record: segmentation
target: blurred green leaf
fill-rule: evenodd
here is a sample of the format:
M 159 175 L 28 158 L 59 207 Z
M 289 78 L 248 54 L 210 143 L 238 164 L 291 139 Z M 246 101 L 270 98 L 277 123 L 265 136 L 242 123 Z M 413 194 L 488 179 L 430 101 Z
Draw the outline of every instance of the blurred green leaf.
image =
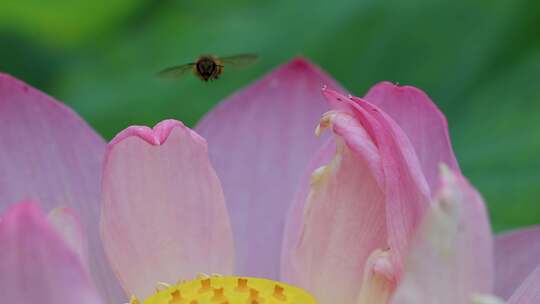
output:
M 85 40 L 95 38 L 98 34 L 106 32 L 118 24 L 119 20 L 141 6 L 142 0 L 119 0 L 107 1 L 103 0 L 87 1 L 52 0 L 43 1 L 39 0 L 24 0 L 20 1 L 0 1 L 0 29 L 9 29 L 21 34 L 29 36 L 36 40 L 53 45 L 73 45 Z

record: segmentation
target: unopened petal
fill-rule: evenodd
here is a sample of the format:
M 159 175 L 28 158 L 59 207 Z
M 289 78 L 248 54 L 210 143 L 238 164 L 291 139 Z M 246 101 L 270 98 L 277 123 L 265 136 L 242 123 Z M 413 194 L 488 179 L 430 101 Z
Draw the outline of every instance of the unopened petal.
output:
M 412 144 L 400 128 L 388 115 L 378 108 L 364 100 L 354 97 L 347 97 L 327 88 L 323 93 L 336 111 L 343 111 L 350 114 L 360 123 L 372 140 L 379 152 L 382 171 L 381 178 L 377 179 L 384 195 L 385 202 L 387 233 L 388 237 L 387 241 L 392 253 L 390 257 L 399 276 L 410 241 L 429 203 L 431 194 Z
M 252 85 L 228 98 L 209 113 L 198 125 L 196 130 L 208 140 L 211 159 L 222 182 L 236 241 L 237 263 L 236 272 L 240 275 L 249 275 L 277 279 L 279 270 L 279 255 L 281 247 L 285 215 L 290 206 L 302 175 L 309 161 L 323 142 L 313 137 L 313 127 L 328 107 L 319 91 L 324 86 L 339 88 L 335 81 L 307 60 L 301 58 L 297 58 L 273 71 Z
M 10 206 L 2 217 L 0 223 L 0 299 L 1 303 L 18 304 L 36 303 L 43 304 L 98 304 L 102 303 L 92 283 L 91 278 L 82 264 L 77 253 L 73 252 L 56 231 L 36 204 L 29 202 L 24 202 Z
M 492 250 L 493 242 L 484 204 L 479 194 L 457 173 L 444 169 L 441 180 L 442 188 L 438 194 L 435 202 L 426 215 L 411 247 L 403 277 L 391 304 L 460 304 L 470 303 L 477 294 L 488 294 L 492 293 L 493 275 L 493 254 Z
M 364 275 L 364 268 L 370 254 L 377 249 L 388 247 L 387 243 L 385 198 L 378 181 L 382 173 L 380 158 L 377 150 L 370 138 L 359 123 L 348 114 L 338 114 L 332 118 L 333 129 L 337 136 L 337 147 L 332 147 L 334 151 L 332 160 L 312 173 L 309 189 L 304 197 L 299 197 L 302 213 L 291 212 L 291 216 L 300 216 L 300 219 L 290 218 L 286 229 L 287 238 L 293 238 L 285 243 L 283 258 L 283 278 L 287 281 L 304 288 L 313 293 L 321 304 L 342 303 L 355 303 Z M 326 153 L 319 153 L 319 157 L 326 158 Z
M 160 123 L 153 129 L 145 127 L 131 127 L 120 133 L 109 145 L 103 175 L 103 204 L 101 228 L 107 254 L 111 263 L 127 292 L 143 298 L 151 294 L 157 282 L 175 283 L 181 279 L 191 279 L 199 273 L 211 273 L 230 274 L 233 270 L 234 251 L 231 230 L 220 183 L 209 161 L 206 143 L 204 139 L 178 121 L 169 120 Z
M 435 191 L 438 187 L 438 167 L 440 163 L 444 163 L 451 169 L 458 172 L 459 168 L 453 151 L 451 146 L 447 123 L 445 116 L 431 100 L 427 94 L 420 89 L 410 86 L 401 86 L 387 82 L 381 82 L 371 88 L 364 98 L 367 101 L 375 105 L 386 113 L 395 121 L 408 137 L 414 147 L 417 156 L 421 164 L 424 173 L 432 191 Z

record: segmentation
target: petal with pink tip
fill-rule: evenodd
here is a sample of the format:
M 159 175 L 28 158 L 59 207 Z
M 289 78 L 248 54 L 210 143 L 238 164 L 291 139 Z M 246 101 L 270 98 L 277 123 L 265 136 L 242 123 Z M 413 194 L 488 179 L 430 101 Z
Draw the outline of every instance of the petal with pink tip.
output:
M 49 212 L 47 217 L 49 221 L 56 230 L 58 234 L 62 237 L 71 250 L 78 254 L 84 266 L 88 268 L 88 254 L 87 241 L 78 215 L 72 210 L 68 208 L 56 208 Z
M 410 241 L 417 227 L 430 200 L 430 191 L 413 148 L 408 138 L 394 121 L 380 109 L 361 99 L 354 97 L 346 97 L 332 90 L 324 90 L 323 94 L 335 110 L 351 113 L 366 131 L 379 151 L 382 171 L 379 185 L 384 193 L 388 244 L 391 250 L 390 258 L 396 269 L 396 274 L 399 276 Z
M 111 302 L 120 302 L 125 298 L 112 272 L 107 264 L 98 233 L 99 201 L 99 184 L 102 161 L 106 146 L 104 141 L 74 112 L 52 98 L 5 74 L 0 74 L 0 148 L 0 211 L 5 210 L 11 203 L 30 198 L 39 200 L 46 212 L 58 207 L 69 207 L 82 216 L 82 222 L 88 238 L 91 253 L 89 261 L 91 270 L 99 291 Z
M 330 117 L 334 132 L 338 137 L 333 159 L 326 165 L 314 171 L 311 177 L 311 186 L 306 196 L 299 198 L 304 200 L 302 217 L 295 222 L 302 223 L 300 227 L 289 223 L 287 233 L 299 236 L 293 244 L 285 244 L 283 259 L 284 270 L 283 275 L 285 280 L 308 290 L 323 304 L 340 303 L 354 303 L 358 296 L 359 289 L 362 284 L 365 266 L 369 256 L 374 250 L 388 247 L 387 242 L 385 200 L 379 180 L 382 176 L 381 160 L 377 149 L 370 138 L 359 123 L 351 115 L 344 113 L 333 113 Z M 321 157 L 326 158 L 325 153 L 320 153 Z
M 47 220 L 44 214 L 33 202 L 23 202 L 12 206 L 7 209 L 0 222 L 0 297 L 2 303 L 14 303 L 67 304 L 79 303 L 84 304 L 98 304 L 102 303 L 92 284 L 90 275 L 86 271 L 77 254 L 70 249 Z
M 437 196 L 434 204 L 426 215 L 411 247 L 403 277 L 391 303 L 396 304 L 446 304 L 471 303 L 474 296 L 491 293 L 493 282 L 493 241 L 484 203 L 480 196 L 459 173 L 451 172 L 448 168 L 443 168 L 441 182 L 442 187 Z
M 507 300 L 515 290 L 524 280 L 536 266 L 540 264 L 540 226 L 528 228 L 506 233 L 495 238 L 495 294 Z
M 176 283 L 179 279 L 192 279 L 200 272 L 229 274 L 233 271 L 234 247 L 224 199 L 220 183 L 208 159 L 207 146 L 204 139 L 178 121 L 168 120 L 160 123 L 152 129 L 145 127 L 130 127 L 119 134 L 109 145 L 103 172 L 102 199 L 102 236 L 110 262 L 127 292 L 143 298 L 153 293 L 156 282 Z
M 247 275 L 277 279 L 280 265 L 279 261 L 285 217 L 306 166 L 323 141 L 317 140 L 312 133 L 320 117 L 328 108 L 319 91 L 324 85 L 339 89 L 339 85 L 317 67 L 305 59 L 297 58 L 287 64 L 283 65 L 252 85 L 225 100 L 207 115 L 198 125 L 196 130 L 208 140 L 211 159 L 222 182 L 236 242 L 237 262 L 236 272 L 241 275 Z
M 429 97 L 426 93 L 419 89 L 411 86 L 401 86 L 393 84 L 389 82 L 381 82 L 372 87 L 366 95 L 364 99 L 380 108 L 394 120 L 409 138 L 419 159 L 424 173 L 432 191 L 438 190 L 438 167 L 440 163 L 444 163 L 451 169 L 459 172 L 459 168 L 451 146 L 446 118 Z
M 531 272 L 531 273 L 519 287 L 512 295 L 507 304 L 536 304 L 540 302 L 540 262 L 535 270 Z

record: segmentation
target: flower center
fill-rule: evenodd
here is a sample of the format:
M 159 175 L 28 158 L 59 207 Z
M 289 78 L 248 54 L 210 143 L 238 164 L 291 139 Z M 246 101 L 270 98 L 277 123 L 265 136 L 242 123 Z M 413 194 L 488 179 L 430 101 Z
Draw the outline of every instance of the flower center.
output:
M 166 286 L 166 289 L 156 291 L 156 293 L 148 298 L 142 303 L 147 304 L 264 304 L 294 304 L 298 303 L 307 304 L 317 304 L 315 298 L 302 289 L 294 286 L 279 282 L 266 279 L 229 276 L 212 276 L 189 281 L 185 281 L 173 286 Z M 141 304 L 134 296 L 129 304 Z

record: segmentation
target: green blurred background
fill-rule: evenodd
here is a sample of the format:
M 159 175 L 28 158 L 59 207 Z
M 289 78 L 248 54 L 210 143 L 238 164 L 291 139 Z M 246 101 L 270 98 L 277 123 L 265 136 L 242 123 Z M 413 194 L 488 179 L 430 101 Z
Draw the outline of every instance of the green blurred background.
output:
M 11 1 L 1 0 L 0 5 L 0 69 L 26 81 L 70 105 L 107 139 L 130 124 L 153 124 L 165 118 L 179 118 L 191 126 L 218 101 L 280 64 L 301 53 L 321 66 L 353 93 L 362 96 L 373 83 L 383 80 L 415 85 L 428 92 L 448 117 L 454 147 L 464 172 L 480 190 L 488 202 L 494 229 L 500 231 L 540 222 L 540 25 L 540 1 L 523 0 L 419 1 L 387 1 L 365 0 L 336 1 L 288 0 L 258 1 L 241 0 L 208 2 L 200 1 L 112 0 L 108 1 L 28 0 Z M 207 84 L 190 77 L 174 83 L 160 81 L 154 77 L 155 72 L 166 66 L 190 61 L 198 54 L 208 52 L 223 55 L 255 51 L 262 57 L 258 65 L 241 72 L 227 74 L 217 82 Z

